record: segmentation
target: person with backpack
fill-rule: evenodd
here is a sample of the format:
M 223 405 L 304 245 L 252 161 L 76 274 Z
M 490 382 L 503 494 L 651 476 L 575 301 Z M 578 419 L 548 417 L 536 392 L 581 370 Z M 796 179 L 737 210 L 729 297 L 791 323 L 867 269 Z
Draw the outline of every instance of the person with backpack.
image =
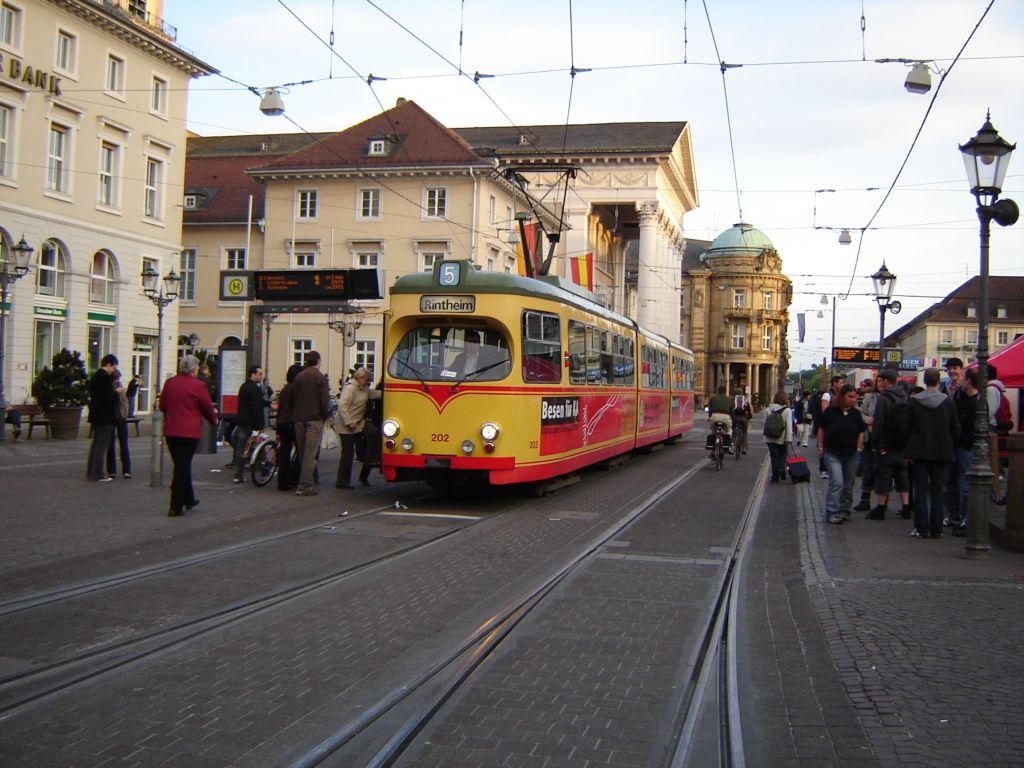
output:
M 986 396 L 989 418 L 989 455 L 992 474 L 992 496 L 995 503 L 1001 505 L 1006 504 L 1005 493 L 1001 492 L 1002 486 L 1002 469 L 999 451 L 1000 436 L 1004 438 L 1013 428 L 1012 415 L 1009 401 L 1005 392 L 1005 385 L 999 380 L 996 366 L 987 364 L 988 378 Z
M 940 391 L 940 371 L 930 367 L 924 373 L 925 390 L 910 397 L 910 434 L 906 449 L 907 457 L 913 461 L 914 508 L 914 526 L 910 535 L 917 538 L 941 538 L 946 494 L 946 483 L 950 464 L 955 460 L 955 447 L 960 431 L 956 408 L 952 399 Z
M 771 483 L 777 483 L 785 477 L 787 448 L 792 439 L 792 412 L 789 406 L 789 398 L 784 390 L 779 390 L 775 395 L 772 403 L 767 409 L 763 431 L 764 440 L 768 447 L 771 463 Z
M 794 445 L 798 444 L 803 447 L 807 447 L 809 435 L 813 418 L 811 407 L 811 392 L 804 390 L 796 404 L 795 411 L 795 415 L 797 426 L 797 434 Z
M 905 389 L 899 384 L 896 370 L 884 369 L 877 374 L 876 383 L 879 395 L 876 401 L 874 415 L 871 420 L 870 446 L 875 454 L 875 466 L 874 489 L 877 503 L 865 517 L 871 520 L 884 520 L 890 491 L 894 484 L 901 502 L 901 518 L 911 519 L 913 515 L 909 503 L 909 483 L 905 452 L 910 430 L 910 415 L 908 398 Z
M 830 406 L 832 402 L 833 398 L 837 396 L 840 389 L 845 383 L 845 376 L 841 375 L 834 375 L 830 381 L 830 387 L 815 398 L 814 417 L 814 425 L 812 432 L 816 439 L 820 428 L 820 421 L 821 417 Z M 828 475 L 823 456 L 819 456 L 819 479 L 827 479 Z

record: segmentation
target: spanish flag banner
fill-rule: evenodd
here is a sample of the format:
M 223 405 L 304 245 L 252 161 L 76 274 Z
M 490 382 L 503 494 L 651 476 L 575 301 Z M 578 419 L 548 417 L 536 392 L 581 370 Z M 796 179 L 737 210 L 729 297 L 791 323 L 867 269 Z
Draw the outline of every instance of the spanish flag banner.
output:
M 594 288 L 593 257 L 593 252 L 587 252 L 586 254 L 570 258 L 571 276 L 573 282 L 593 292 Z

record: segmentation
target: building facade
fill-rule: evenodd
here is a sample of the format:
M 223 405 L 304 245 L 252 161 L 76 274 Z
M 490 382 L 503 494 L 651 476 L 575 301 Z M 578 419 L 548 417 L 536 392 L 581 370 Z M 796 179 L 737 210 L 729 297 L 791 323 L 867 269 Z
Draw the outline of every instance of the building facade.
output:
M 136 411 L 148 412 L 153 401 L 157 336 L 157 310 L 142 292 L 140 274 L 149 266 L 165 274 L 179 262 L 187 89 L 189 79 L 216 71 L 175 45 L 175 31 L 162 19 L 163 3 L 140 0 L 3 0 L 0 4 L 0 234 L 4 258 L 22 237 L 34 250 L 30 273 L 10 287 L 4 377 L 7 400 L 22 403 L 29 395 L 32 378 L 63 347 L 80 352 L 91 370 L 107 352 L 119 356 L 123 372 L 139 373 L 144 380 Z M 165 315 L 165 342 L 174 344 L 178 310 L 172 303 Z M 165 355 L 164 375 L 173 369 L 174 355 Z
M 789 351 L 786 333 L 792 296 L 792 282 L 782 272 L 782 260 L 769 239 L 748 223 L 738 223 L 718 236 L 706 249 L 689 248 L 683 270 L 682 286 L 683 316 L 683 344 L 693 349 L 695 357 L 695 391 L 703 402 L 723 386 L 730 395 L 744 394 L 754 403 L 767 405 L 781 387 L 788 372 Z
M 903 359 L 921 360 L 923 367 L 942 367 L 949 357 L 958 357 L 968 365 L 976 359 L 979 330 L 978 326 L 980 307 L 980 277 L 974 277 L 961 285 L 946 297 L 885 337 L 885 347 L 901 349 Z M 1010 276 L 989 276 L 988 348 L 991 354 L 1011 343 L 1017 336 L 1024 333 L 1024 277 Z

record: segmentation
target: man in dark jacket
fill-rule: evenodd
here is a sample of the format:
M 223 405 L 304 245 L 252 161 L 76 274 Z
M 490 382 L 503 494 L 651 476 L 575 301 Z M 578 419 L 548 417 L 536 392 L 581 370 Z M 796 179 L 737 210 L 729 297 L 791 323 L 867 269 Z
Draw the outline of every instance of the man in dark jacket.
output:
M 264 377 L 264 370 L 259 365 L 251 365 L 248 371 L 249 377 L 241 386 L 238 392 L 236 420 L 236 427 L 233 434 L 234 458 L 234 483 L 245 483 L 244 471 L 246 459 L 245 448 L 252 433 L 261 430 L 265 425 L 265 412 L 266 402 L 261 384 Z
M 876 386 L 879 393 L 871 423 L 870 446 L 875 453 L 874 489 L 876 497 L 876 505 L 865 517 L 871 520 L 884 520 L 890 489 L 894 484 L 902 505 L 901 518 L 912 519 L 912 512 L 909 506 L 909 481 L 906 463 L 905 445 L 892 444 L 888 434 L 886 421 L 890 418 L 894 406 L 907 403 L 907 392 L 898 382 L 896 371 L 884 368 L 876 376 Z
M 947 510 L 948 525 L 952 526 L 954 536 L 965 536 L 969 486 L 967 476 L 972 461 L 975 436 L 975 423 L 979 394 L 977 386 L 977 369 L 973 368 L 965 371 L 954 398 L 960 432 L 955 451 L 959 482 L 957 504 L 950 504 Z
M 114 479 L 106 473 L 105 465 L 106 457 L 113 437 L 116 420 L 117 393 L 115 392 L 113 375 L 119 362 L 116 356 L 107 354 L 101 360 L 100 368 L 92 375 L 89 384 L 89 411 L 88 420 L 93 429 L 93 438 L 90 446 L 87 469 L 87 480 L 105 482 Z
M 300 458 L 300 475 L 296 495 L 312 496 L 317 494 L 314 479 L 321 436 L 328 415 L 329 401 L 329 386 L 326 376 L 320 371 L 321 361 L 319 353 L 311 350 L 305 357 L 305 368 L 298 375 L 293 383 L 293 411 L 296 447 L 297 454 Z
M 920 538 L 941 538 L 946 485 L 949 468 L 955 457 L 954 449 L 960 430 L 954 403 L 948 396 L 940 391 L 940 373 L 936 368 L 925 370 L 923 380 L 926 389 L 910 398 L 911 429 L 906 452 L 914 464 L 914 527 L 910 535 Z

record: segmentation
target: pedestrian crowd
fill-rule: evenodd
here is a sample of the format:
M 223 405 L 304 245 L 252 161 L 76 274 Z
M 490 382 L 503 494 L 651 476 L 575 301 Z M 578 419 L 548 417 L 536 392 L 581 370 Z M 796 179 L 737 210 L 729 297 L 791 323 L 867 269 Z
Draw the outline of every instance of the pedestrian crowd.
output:
M 277 489 L 303 496 L 316 496 L 321 452 L 341 446 L 335 488 L 353 489 L 352 472 L 356 459 L 362 464 L 358 477 L 360 485 L 369 486 L 372 470 L 380 465 L 383 386 L 370 387 L 372 372 L 360 366 L 347 381 L 342 377 L 339 397 L 331 399 L 327 377 L 321 371 L 321 356 L 313 350 L 304 357 L 304 365 L 292 365 L 286 373 L 285 384 L 275 400 L 264 381 L 264 371 L 260 365 L 251 365 L 237 394 L 235 412 L 222 419 L 217 415 L 208 368 L 190 353 L 178 359 L 178 374 L 166 381 L 158 396 L 158 407 L 164 417 L 163 434 L 173 466 L 168 516 L 180 516 L 200 504 L 192 485 L 191 464 L 202 437 L 203 419 L 217 430 L 217 441 L 228 440 L 234 450 L 230 464 L 233 484 L 245 484 L 255 438 L 268 426 L 267 411 L 276 415 L 277 451 Z M 105 355 L 89 381 L 89 415 L 92 434 L 86 470 L 88 480 L 107 483 L 115 479 L 119 451 L 123 477 L 132 478 L 127 419 L 134 414 L 134 397 L 142 381 L 136 376 L 124 387 L 116 355 Z
M 835 525 L 851 520 L 853 512 L 865 512 L 868 520 L 884 520 L 890 510 L 890 499 L 895 499 L 894 512 L 913 524 L 909 535 L 916 538 L 940 538 L 947 526 L 955 537 L 966 535 L 968 504 L 968 474 L 975 443 L 975 423 L 980 395 L 977 368 L 966 369 L 958 357 L 946 361 L 947 380 L 936 367 L 924 371 L 923 386 L 908 387 L 892 369 L 881 369 L 874 380 L 863 379 L 858 387 L 846 383 L 844 376 L 833 376 L 828 389 L 815 395 L 805 390 L 793 408 L 794 446 L 808 447 L 809 440 L 816 440 L 820 479 L 827 479 L 824 520 Z M 993 502 L 1004 505 L 998 439 L 1010 429 L 1008 402 L 996 368 L 989 364 L 985 403 L 988 415 L 988 456 L 993 475 Z M 860 502 L 853 504 L 857 477 L 860 481 Z M 777 460 L 773 453 L 773 474 Z

